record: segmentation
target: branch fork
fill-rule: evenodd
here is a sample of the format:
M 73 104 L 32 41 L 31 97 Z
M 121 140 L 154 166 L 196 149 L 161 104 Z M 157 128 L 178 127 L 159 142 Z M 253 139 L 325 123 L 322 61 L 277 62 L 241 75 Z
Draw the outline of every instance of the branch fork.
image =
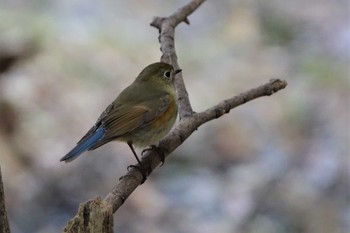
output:
M 269 96 L 283 89 L 287 86 L 287 82 L 279 79 L 273 79 L 262 85 L 244 92 L 238 95 L 220 102 L 204 111 L 197 113 L 193 111 L 189 100 L 187 92 L 181 72 L 176 78 L 174 83 L 177 93 L 178 100 L 180 121 L 178 123 L 168 135 L 159 142 L 158 149 L 161 149 L 164 153 L 165 158 L 180 145 L 196 130 L 202 125 L 207 122 L 218 118 L 227 113 L 232 109 L 247 102 L 263 96 Z M 154 17 L 151 25 L 159 30 L 159 38 L 161 53 L 162 51 L 161 61 L 174 65 L 175 70 L 179 68 L 176 55 L 174 38 L 176 26 L 182 22 L 189 24 L 188 16 L 198 8 L 205 0 L 193 0 L 168 17 Z M 101 204 L 105 211 L 106 205 L 110 210 L 109 214 L 113 215 L 135 189 L 142 183 L 143 179 L 142 175 L 139 170 L 132 168 L 118 182 L 110 193 L 102 201 L 98 198 L 83 204 L 86 208 L 80 207 L 79 210 L 90 209 L 94 210 L 97 208 L 90 208 L 91 203 Z M 150 173 L 162 162 L 160 157 L 155 150 L 148 150 L 142 155 L 141 164 L 145 167 L 150 167 Z M 106 217 L 106 221 L 110 224 L 111 217 Z M 73 221 L 77 216 L 81 216 L 79 211 Z M 98 213 L 106 214 L 99 210 Z M 77 232 L 75 231 L 64 231 L 67 232 Z M 73 224 L 72 221 L 68 224 Z

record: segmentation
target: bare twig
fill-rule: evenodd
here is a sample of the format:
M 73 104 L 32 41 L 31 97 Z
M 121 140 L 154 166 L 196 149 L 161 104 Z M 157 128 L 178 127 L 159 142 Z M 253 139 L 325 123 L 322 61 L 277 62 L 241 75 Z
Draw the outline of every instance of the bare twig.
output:
M 180 121 L 168 135 L 159 142 L 158 148 L 163 150 L 165 158 L 187 139 L 198 127 L 211 120 L 218 118 L 236 107 L 254 99 L 264 96 L 268 96 L 286 87 L 287 83 L 278 79 L 272 80 L 265 84 L 242 93 L 236 96 L 223 101 L 212 107 L 202 112 L 196 113 L 192 110 L 182 75 L 175 80 L 175 87 L 177 91 L 179 108 Z M 161 61 L 171 63 L 175 68 L 179 68 L 175 48 L 174 39 L 175 27 L 182 22 L 189 24 L 188 16 L 202 4 L 205 0 L 192 0 L 190 3 L 179 9 L 173 14 L 168 17 L 155 17 L 152 22 L 151 25 L 159 29 L 159 40 L 161 47 L 162 54 Z M 143 177 L 139 170 L 131 168 L 127 173 L 115 186 L 112 191 L 105 197 L 104 202 L 112 209 L 111 213 L 114 213 L 124 202 L 132 192 L 136 189 L 138 185 L 142 184 Z M 142 166 L 150 169 L 150 173 L 161 163 L 158 153 L 153 150 L 148 150 L 142 158 L 141 162 Z M 86 207 L 90 202 L 84 204 Z
M 162 52 L 161 61 L 171 64 L 177 69 L 179 68 L 176 55 L 174 38 L 175 34 L 175 28 L 179 23 L 184 22 L 189 24 L 188 16 L 200 6 L 205 0 L 194 0 L 189 3 L 181 8 L 180 8 L 173 14 L 168 17 L 155 17 L 150 25 L 158 28 L 159 32 L 159 40 L 161 47 Z M 181 72 L 175 80 L 175 86 L 177 91 L 178 99 L 179 111 L 179 115 L 180 119 L 181 119 L 190 115 L 193 113 L 183 79 Z
M 182 119 L 170 133 L 165 138 L 161 140 L 158 147 L 164 150 L 165 156 L 166 157 L 187 139 L 198 127 L 211 120 L 218 118 L 232 109 L 247 102 L 263 96 L 268 96 L 286 87 L 287 82 L 276 79 L 265 84 L 242 93 L 232 98 L 225 100 L 214 106 L 200 113 L 195 113 L 188 117 Z M 131 169 L 115 187 L 113 191 L 106 196 L 105 200 L 112 205 L 114 212 L 120 207 L 128 196 L 135 190 L 137 186 L 141 184 L 142 176 L 138 170 Z M 142 165 L 149 168 L 153 171 L 161 162 L 157 152 L 151 150 L 146 152 L 141 161 Z

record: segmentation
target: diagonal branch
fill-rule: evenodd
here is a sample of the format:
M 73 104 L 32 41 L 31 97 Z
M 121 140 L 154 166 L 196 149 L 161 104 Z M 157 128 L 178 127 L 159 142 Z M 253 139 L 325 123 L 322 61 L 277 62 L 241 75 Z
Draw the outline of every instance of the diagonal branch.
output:
M 174 129 L 165 138 L 161 140 L 158 147 L 164 151 L 166 157 L 179 146 L 196 130 L 202 125 L 207 122 L 218 118 L 227 113 L 232 109 L 257 98 L 265 96 L 269 96 L 276 92 L 285 88 L 287 84 L 285 81 L 274 79 L 265 84 L 242 93 L 229 99 L 225 100 L 210 108 L 200 113 L 195 113 L 188 117 L 181 119 Z M 114 188 L 112 192 L 107 195 L 105 199 L 113 208 L 114 213 L 123 203 L 128 196 L 141 184 L 142 176 L 138 170 L 131 169 L 127 173 Z M 149 168 L 152 172 L 161 162 L 157 152 L 151 150 L 146 152 L 141 161 L 142 165 Z
M 202 125 L 207 122 L 218 118 L 227 113 L 232 109 L 247 102 L 263 96 L 269 96 L 286 87 L 287 83 L 277 79 L 271 80 L 267 83 L 225 100 L 210 108 L 202 112 L 196 113 L 192 110 L 182 75 L 179 75 L 175 80 L 175 87 L 177 91 L 180 121 L 167 136 L 159 142 L 158 148 L 164 152 L 164 156 L 166 157 L 179 146 L 196 130 Z M 159 41 L 161 45 L 162 56 L 161 61 L 172 64 L 176 69 L 179 68 L 176 55 L 174 39 L 175 27 L 182 22 L 189 24 L 187 17 L 199 7 L 205 0 L 192 0 L 191 2 L 179 9 L 173 14 L 168 17 L 155 17 L 152 22 L 151 25 L 159 29 Z M 101 206 L 101 211 L 104 216 L 108 216 L 116 211 L 136 188 L 142 183 L 143 177 L 139 170 L 132 168 L 122 177 L 110 193 L 106 196 L 104 200 L 97 198 L 82 204 L 81 211 L 91 209 L 91 205 L 96 206 Z M 154 150 L 148 150 L 142 158 L 141 163 L 143 168 L 149 168 L 150 174 L 161 162 L 159 156 Z M 78 218 L 79 212 L 74 219 L 68 224 L 73 229 L 77 229 L 76 225 L 81 225 L 81 222 L 85 223 L 90 220 Z M 67 225 L 65 232 L 78 232 L 73 230 L 69 230 Z M 106 218 L 108 223 L 114 219 Z M 82 214 L 88 217 L 92 215 Z
M 218 118 L 232 109 L 254 99 L 264 96 L 268 96 L 286 87 L 287 82 L 279 80 L 272 80 L 265 84 L 242 93 L 239 95 L 223 101 L 212 107 L 202 112 L 198 113 L 193 112 L 192 108 L 189 101 L 188 96 L 182 76 L 181 74 L 176 80 L 175 85 L 177 90 L 178 98 L 180 121 L 167 137 L 161 140 L 158 147 L 163 150 L 166 157 L 179 146 L 196 130 L 203 124 L 211 120 Z M 172 64 L 175 68 L 179 67 L 177 63 L 177 58 L 175 50 L 174 37 L 175 27 L 182 22 L 188 22 L 187 17 L 205 1 L 203 0 L 193 0 L 190 3 L 179 9 L 169 17 L 155 17 L 152 22 L 151 25 L 159 29 L 159 41 L 161 45 L 162 56 L 161 60 Z M 134 169 L 130 169 L 126 175 L 119 182 L 114 188 L 112 192 L 105 197 L 105 201 L 111 205 L 114 212 L 121 206 L 128 197 L 142 182 L 142 176 L 138 170 Z M 144 155 L 141 161 L 143 167 L 147 167 L 152 172 L 161 162 L 157 152 L 149 150 Z

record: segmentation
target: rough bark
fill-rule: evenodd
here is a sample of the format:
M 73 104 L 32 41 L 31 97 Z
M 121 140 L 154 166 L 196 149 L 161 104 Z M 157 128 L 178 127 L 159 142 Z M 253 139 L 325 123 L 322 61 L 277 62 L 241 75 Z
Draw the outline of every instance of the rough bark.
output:
M 112 211 L 107 202 L 98 197 L 88 201 L 80 205 L 78 212 L 74 218 L 69 221 L 67 225 L 62 232 L 77 233 L 113 233 L 113 215 Z
M 0 169 L 0 232 L 3 233 L 10 233 L 10 229 L 8 220 L 7 213 L 5 205 L 5 198 L 4 189 L 1 172 L 1 167 Z

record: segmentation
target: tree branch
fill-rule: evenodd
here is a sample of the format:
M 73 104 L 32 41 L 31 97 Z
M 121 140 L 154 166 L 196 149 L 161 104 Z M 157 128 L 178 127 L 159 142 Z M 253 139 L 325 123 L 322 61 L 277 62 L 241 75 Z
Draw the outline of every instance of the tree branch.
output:
M 159 41 L 161 46 L 160 49 L 162 52 L 161 61 L 167 63 L 172 64 L 176 70 L 180 67 L 177 61 L 177 57 L 175 49 L 175 43 L 174 39 L 175 33 L 175 28 L 179 23 L 184 22 L 189 24 L 188 16 L 198 8 L 205 0 L 194 0 L 186 5 L 180 8 L 173 14 L 168 17 L 154 17 L 150 25 L 156 27 L 159 31 Z M 190 115 L 193 113 L 183 79 L 181 72 L 176 77 L 174 84 L 177 91 L 179 110 L 179 115 L 180 119 Z
M 172 131 L 165 138 L 160 141 L 158 147 L 162 149 L 166 157 L 180 145 L 201 125 L 211 120 L 218 118 L 232 109 L 240 105 L 259 97 L 268 96 L 286 87 L 287 82 L 279 80 L 272 80 L 268 83 L 240 94 L 224 101 L 200 113 L 193 113 L 182 76 L 181 74 L 177 79 L 176 86 L 178 97 L 180 121 Z M 165 18 L 155 17 L 151 25 L 159 28 L 159 40 L 161 44 L 161 50 L 163 53 L 161 60 L 165 62 L 171 62 L 174 67 L 178 68 L 177 59 L 174 43 L 174 28 L 181 22 L 188 22 L 187 16 L 193 12 L 204 1 L 194 0 L 178 10 L 170 16 Z M 121 206 L 128 197 L 142 182 L 142 176 L 138 170 L 134 169 L 130 169 L 126 175 L 119 182 L 114 188 L 112 192 L 107 195 L 105 199 L 112 207 L 114 212 Z M 152 172 L 161 162 L 157 152 L 149 149 L 144 155 L 141 161 L 143 167 L 147 167 Z
M 1 167 L 0 170 L 0 233 L 10 233 L 10 229 L 8 220 L 7 213 L 5 206 L 5 200 L 4 189 L 1 172 Z
M 232 109 L 247 102 L 263 96 L 269 96 L 276 92 L 285 88 L 287 84 L 285 81 L 274 79 L 265 84 L 242 93 L 229 99 L 225 100 L 210 108 L 200 113 L 193 113 L 191 116 L 181 119 L 174 129 L 164 138 L 160 142 L 158 146 L 163 150 L 166 157 L 180 145 L 196 130 L 205 123 L 211 120 L 216 119 L 227 113 Z M 134 169 L 130 169 L 127 173 L 114 188 L 112 192 L 107 195 L 105 199 L 113 208 L 113 213 L 122 205 L 125 200 L 142 182 L 142 176 L 138 170 Z M 153 171 L 161 162 L 157 152 L 150 150 L 144 154 L 141 161 L 142 165 L 149 168 Z
M 242 93 L 234 97 L 227 99 L 208 109 L 199 113 L 195 113 L 192 109 L 183 79 L 181 74 L 175 80 L 175 87 L 177 91 L 180 121 L 166 137 L 159 142 L 158 148 L 164 152 L 164 156 L 166 157 L 187 139 L 198 127 L 211 120 L 218 118 L 227 113 L 232 109 L 254 99 L 264 96 L 268 96 L 286 87 L 287 83 L 278 79 L 272 80 L 265 84 Z M 191 2 L 179 9 L 173 14 L 168 17 L 155 17 L 150 25 L 159 29 L 159 40 L 162 52 L 161 61 L 172 64 L 177 69 L 179 67 L 175 50 L 174 36 L 175 32 L 175 27 L 182 22 L 189 24 L 188 16 L 202 4 L 205 0 L 192 0 Z M 112 190 L 105 198 L 103 202 L 107 204 L 113 214 L 120 207 L 129 196 L 142 182 L 143 177 L 139 170 L 131 168 L 119 181 Z M 150 174 L 161 162 L 159 156 L 154 150 L 148 150 L 142 157 L 141 163 L 144 168 L 149 168 Z M 84 206 L 89 205 L 90 201 L 83 204 Z M 70 224 L 75 224 L 72 220 Z M 69 232 L 77 232 L 75 231 L 66 231 Z

